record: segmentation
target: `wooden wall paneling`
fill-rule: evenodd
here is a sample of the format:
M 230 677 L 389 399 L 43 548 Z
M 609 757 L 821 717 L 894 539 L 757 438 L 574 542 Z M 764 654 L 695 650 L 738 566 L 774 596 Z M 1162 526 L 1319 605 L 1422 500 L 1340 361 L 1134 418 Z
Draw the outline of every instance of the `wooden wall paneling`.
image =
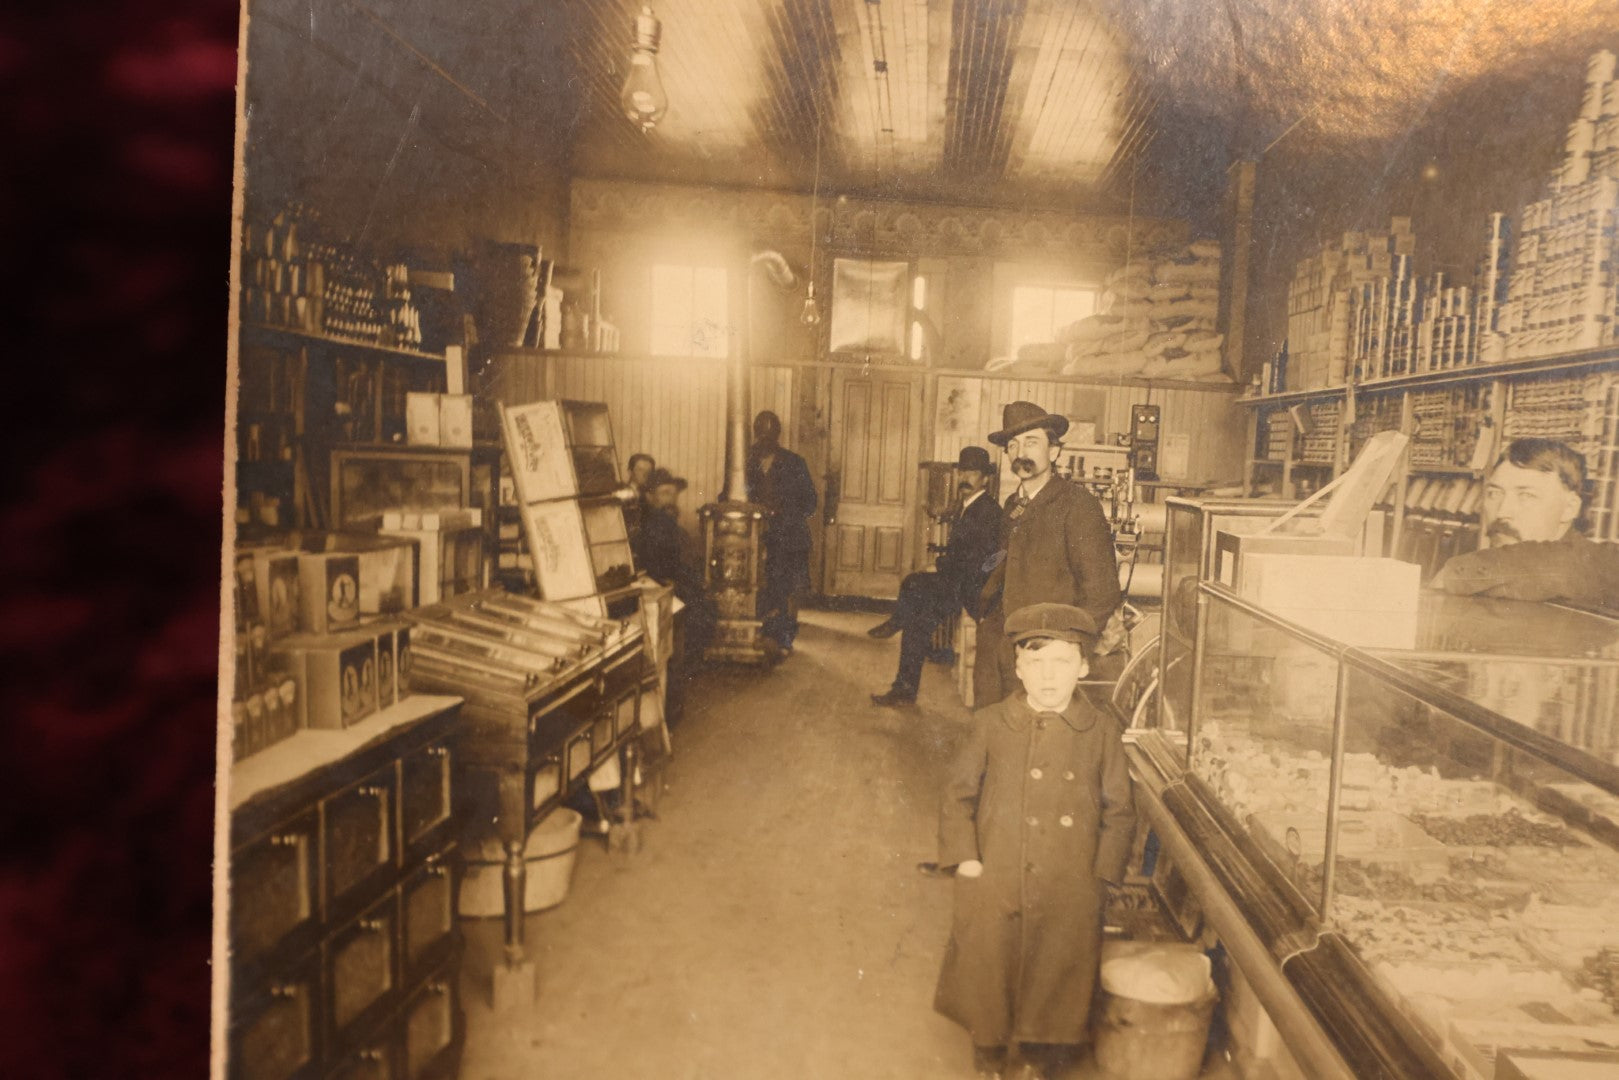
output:
M 1066 382 L 957 375 L 940 375 L 928 409 L 931 436 L 924 458 L 939 461 L 953 460 L 966 445 L 980 445 L 999 455 L 987 442 L 987 435 L 1000 427 L 1003 406 L 1015 400 L 1029 400 L 1062 415 L 1096 420 L 1098 441 L 1112 441 L 1113 436 L 1128 430 L 1131 406 L 1138 403 L 1158 404 L 1162 411 L 1162 431 L 1166 434 L 1186 433 L 1190 436 L 1188 461 L 1189 481 L 1237 479 L 1242 467 L 1241 417 L 1230 393 L 1185 389 L 1154 389 L 1130 386 L 1094 386 Z

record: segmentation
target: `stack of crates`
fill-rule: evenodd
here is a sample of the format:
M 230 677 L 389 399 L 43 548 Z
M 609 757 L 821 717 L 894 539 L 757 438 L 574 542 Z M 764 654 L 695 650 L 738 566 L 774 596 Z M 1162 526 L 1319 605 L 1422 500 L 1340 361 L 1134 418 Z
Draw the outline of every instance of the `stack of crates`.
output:
M 1289 352 L 1288 391 L 1342 385 L 1355 362 L 1356 336 L 1356 309 L 1366 309 L 1374 294 L 1383 296 L 1398 264 L 1403 267 L 1416 247 L 1409 217 L 1392 217 L 1388 233 L 1345 232 L 1337 244 L 1324 247 L 1319 254 L 1299 262 L 1289 292 L 1288 346 Z M 1383 326 L 1387 320 L 1380 316 L 1376 325 Z

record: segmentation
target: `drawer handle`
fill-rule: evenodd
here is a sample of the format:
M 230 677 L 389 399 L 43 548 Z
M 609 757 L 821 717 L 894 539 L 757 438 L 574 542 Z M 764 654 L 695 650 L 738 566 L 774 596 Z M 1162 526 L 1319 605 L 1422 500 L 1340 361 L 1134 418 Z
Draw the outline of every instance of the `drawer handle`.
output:
M 428 749 L 428 755 L 440 758 L 445 758 L 449 757 L 450 752 L 448 748 L 443 746 L 435 746 Z
M 302 988 L 296 984 L 278 983 L 270 986 L 270 993 L 273 998 L 280 999 L 293 999 L 299 997 Z
M 362 931 L 373 933 L 380 932 L 385 928 L 386 924 L 383 919 L 369 918 L 367 919 L 360 919 L 357 924 Z
M 447 982 L 440 980 L 431 981 L 426 988 L 432 993 L 436 995 L 442 996 L 449 993 L 449 986 Z
M 295 847 L 304 842 L 303 834 L 279 834 L 273 835 L 270 839 L 271 845 L 277 847 Z
M 358 1056 L 360 1060 L 373 1063 L 378 1063 L 382 1061 L 384 1056 L 384 1051 L 378 1047 L 361 1050 Z
M 386 793 L 386 788 L 374 785 L 361 786 L 357 790 L 360 795 L 375 798 L 382 798 Z

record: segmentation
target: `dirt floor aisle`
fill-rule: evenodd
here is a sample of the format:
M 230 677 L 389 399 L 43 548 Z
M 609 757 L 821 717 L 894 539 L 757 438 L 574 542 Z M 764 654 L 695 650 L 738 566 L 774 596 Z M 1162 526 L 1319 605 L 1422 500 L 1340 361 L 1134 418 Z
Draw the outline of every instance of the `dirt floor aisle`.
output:
M 527 921 L 528 950 L 540 968 L 537 1004 L 528 1018 L 490 1013 L 487 974 L 499 951 L 498 920 L 466 921 L 469 949 L 465 975 L 469 1036 L 462 1074 L 467 1080 L 614 1077 L 630 1080 L 870 1080 L 970 1076 L 968 1037 L 931 1010 L 934 983 L 949 927 L 950 884 L 918 874 L 916 863 L 935 858 L 938 775 L 968 714 L 956 698 L 948 669 L 929 664 L 919 706 L 896 710 L 871 706 L 868 694 L 888 688 L 898 641 L 873 642 L 862 633 L 881 616 L 806 611 L 795 653 L 771 672 L 731 671 L 706 674 L 690 691 L 657 821 L 645 825 L 643 853 L 622 867 L 593 839 L 584 842 L 567 902 Z

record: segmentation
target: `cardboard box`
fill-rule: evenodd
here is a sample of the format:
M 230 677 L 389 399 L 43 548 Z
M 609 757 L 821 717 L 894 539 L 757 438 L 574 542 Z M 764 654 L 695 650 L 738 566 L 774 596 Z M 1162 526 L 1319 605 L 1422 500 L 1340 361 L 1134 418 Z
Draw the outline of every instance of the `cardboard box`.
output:
M 299 588 L 303 629 L 309 633 L 322 634 L 344 630 L 357 624 L 360 612 L 359 599 L 360 563 L 356 554 L 323 552 L 299 554 Z
M 410 629 L 408 625 L 400 624 L 380 627 L 377 636 L 377 686 L 378 708 L 384 709 L 409 695 Z
M 1619 1051 L 1564 1051 L 1508 1050 L 1497 1054 L 1494 1080 L 1619 1080 Z
M 358 564 L 358 609 L 362 615 L 395 614 L 417 607 L 418 556 L 416 544 L 406 537 L 333 534 L 327 538 L 328 550 L 354 556 Z
M 406 397 L 406 418 L 407 440 L 408 445 L 441 446 L 441 417 L 439 395 L 431 393 L 407 392 Z
M 297 697 L 302 703 L 300 727 L 327 729 L 346 728 L 374 714 L 378 709 L 378 637 L 375 630 L 368 629 L 319 636 L 301 635 L 285 640 L 279 650 L 297 686 Z
M 258 605 L 271 639 L 277 639 L 302 630 L 301 577 L 298 552 L 288 550 L 258 549 L 251 554 L 255 565 L 255 579 L 259 598 Z
M 1421 570 L 1417 564 L 1386 558 L 1268 552 L 1250 552 L 1240 561 L 1239 595 L 1300 626 L 1348 645 L 1371 648 L 1414 649 L 1417 636 L 1417 609 Z
M 473 404 L 471 395 L 459 394 L 438 395 L 440 412 L 439 433 L 442 447 L 469 448 L 473 445 Z
M 1358 554 L 1358 538 L 1335 535 L 1308 534 L 1302 535 L 1267 533 L 1247 535 L 1220 528 L 1215 535 L 1213 578 L 1242 595 L 1246 563 L 1251 556 L 1259 554 L 1291 554 L 1315 556 L 1341 556 Z

